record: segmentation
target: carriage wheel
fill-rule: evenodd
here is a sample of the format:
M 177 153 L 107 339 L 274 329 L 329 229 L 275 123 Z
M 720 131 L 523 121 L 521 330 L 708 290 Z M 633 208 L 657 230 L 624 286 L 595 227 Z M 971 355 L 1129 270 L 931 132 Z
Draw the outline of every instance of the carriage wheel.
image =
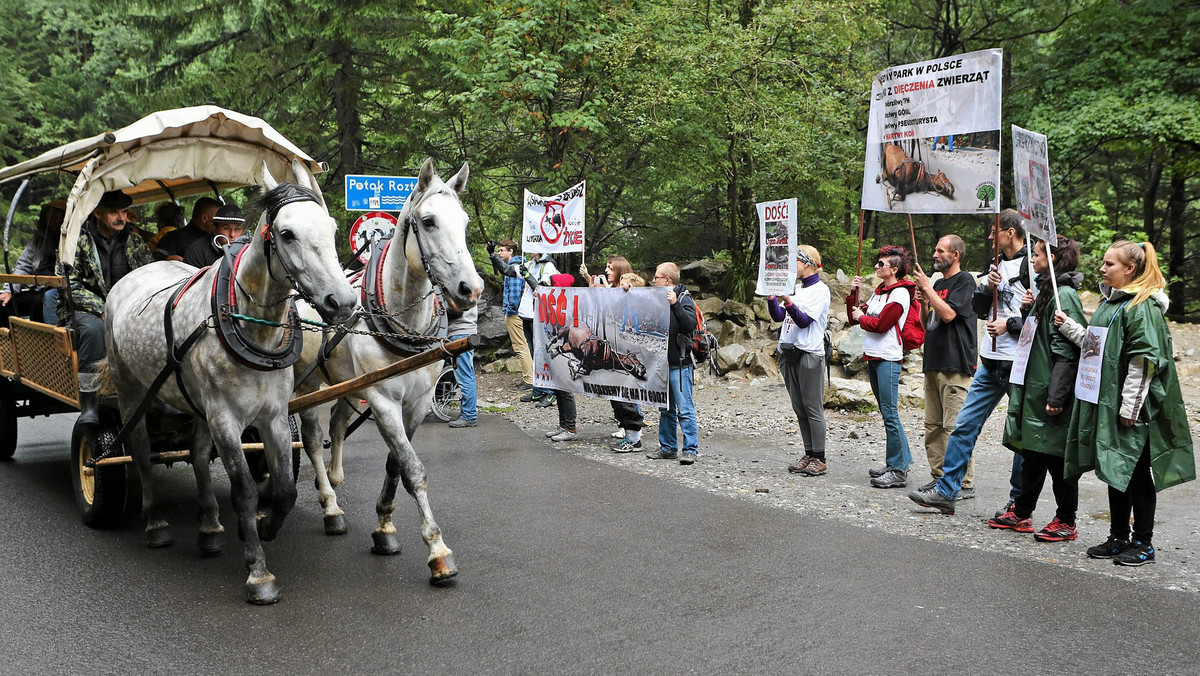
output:
M 83 427 L 77 424 L 73 429 L 71 446 L 72 478 L 75 500 L 85 525 L 94 528 L 111 528 L 119 523 L 126 502 L 126 468 L 120 465 L 100 468 L 87 467 L 86 463 L 99 453 L 95 451 L 93 436 L 88 434 Z M 116 437 L 116 428 L 103 420 L 93 434 L 98 446 L 105 447 Z
M 13 457 L 16 449 L 18 437 L 18 428 L 16 412 L 16 400 L 6 391 L 0 393 L 0 460 L 7 460 Z
M 461 391 L 458 385 L 453 365 L 448 364 L 443 367 L 434 384 L 431 412 L 437 419 L 446 422 L 457 419 L 461 416 Z

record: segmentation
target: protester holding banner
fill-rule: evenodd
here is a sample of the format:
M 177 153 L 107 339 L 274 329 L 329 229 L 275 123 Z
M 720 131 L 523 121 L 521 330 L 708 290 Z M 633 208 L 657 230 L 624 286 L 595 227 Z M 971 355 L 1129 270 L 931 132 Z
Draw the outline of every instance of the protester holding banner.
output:
M 692 335 L 697 326 L 697 316 L 694 302 L 684 285 L 679 282 L 679 268 L 674 262 L 659 264 L 654 275 L 654 286 L 668 287 L 667 298 L 670 308 L 670 318 L 668 338 L 669 387 L 668 406 L 660 410 L 659 437 L 660 450 L 645 456 L 650 459 L 678 459 L 681 465 L 691 465 L 698 459 L 698 425 L 693 399 L 693 366 L 690 349 Z M 678 430 L 682 430 L 683 436 L 682 454 L 678 450 Z
M 573 393 L 563 390 L 557 389 L 552 391 L 553 395 L 550 400 L 557 404 L 558 416 L 558 428 L 547 432 L 547 437 L 552 441 L 559 442 L 577 439 L 577 408 Z M 560 287 L 571 287 L 574 283 L 573 275 L 556 273 L 551 276 L 550 282 L 551 286 Z
M 1106 251 L 1101 268 L 1103 301 L 1093 314 L 1088 328 L 1061 312 L 1055 315 L 1056 326 L 1083 350 L 1076 385 L 1076 403 L 1066 442 L 1065 460 L 1066 472 L 1072 476 L 1094 469 L 1098 478 L 1107 483 L 1111 517 L 1110 536 L 1105 542 L 1086 551 L 1091 558 L 1112 558 L 1117 565 L 1138 566 L 1155 561 L 1156 553 L 1152 540 L 1156 506 L 1156 492 L 1196 478 L 1193 444 L 1172 353 L 1172 340 L 1164 316 L 1169 304 L 1154 248 L 1149 242 L 1118 241 Z M 1130 537 L 1130 512 L 1133 516 L 1132 541 Z
M 523 382 L 518 388 L 531 390 L 533 381 L 533 364 L 530 346 L 526 340 L 519 310 L 525 288 L 525 283 L 520 274 L 508 274 L 509 269 L 517 270 L 524 261 L 523 257 L 514 255 L 516 248 L 515 240 L 508 239 L 495 243 L 489 242 L 486 246 L 493 268 L 497 274 L 504 275 L 502 307 L 505 317 L 506 328 L 514 351 L 520 360 L 522 367 Z
M 828 325 L 831 294 L 827 285 L 822 282 L 818 271 L 821 264 L 820 253 L 813 247 L 801 244 L 796 251 L 796 273 L 799 281 L 792 296 L 768 296 L 768 308 L 774 321 L 782 321 L 777 357 L 779 368 L 795 414 L 804 446 L 804 456 L 788 467 L 789 472 L 812 476 L 824 475 L 827 470 L 825 451 L 827 426 L 824 415 L 825 363 L 824 335 Z
M 1063 451 L 1073 408 L 1073 392 L 1080 349 L 1052 325 L 1056 310 L 1055 294 L 1050 275 L 1056 275 L 1058 304 L 1069 317 L 1079 323 L 1086 322 L 1077 289 L 1083 278 L 1076 270 L 1079 258 L 1078 246 L 1074 241 L 1058 235 L 1056 245 L 1049 247 L 1041 239 L 1035 243 L 1030 261 L 1037 276 L 1037 296 L 1028 290 L 1023 304 L 1028 310 L 1010 379 L 1012 383 L 1003 438 L 1004 445 L 1022 456 L 1021 490 L 1012 508 L 988 521 L 989 527 L 1025 533 L 1034 532 L 1032 516 L 1049 472 L 1057 508 L 1054 519 L 1033 536 L 1038 541 L 1055 542 L 1077 540 L 1078 476 L 1067 477 L 1064 472 Z
M 1010 388 L 1009 377 L 1022 325 L 1021 304 L 1028 280 L 1024 230 L 1019 213 L 1012 209 L 1006 209 L 999 214 L 999 226 L 988 236 L 1000 249 L 1000 265 L 992 267 L 986 280 L 976 288 L 972 301 L 976 314 L 986 319 L 987 334 L 980 342 L 980 361 L 948 442 L 942 468 L 944 473 L 933 488 L 922 488 L 909 493 L 908 497 L 918 504 L 936 509 L 946 514 L 953 514 L 965 474 L 984 423 Z M 1010 500 L 996 515 L 1000 516 L 1010 509 L 1019 491 L 1020 455 L 1014 455 L 1013 471 L 1010 477 Z M 997 298 L 996 318 L 992 320 L 992 301 Z
M 898 413 L 898 385 L 904 355 L 901 333 L 911 309 L 915 284 L 906 278 L 909 268 L 908 253 L 900 246 L 885 246 L 879 250 L 875 266 L 876 275 L 881 281 L 868 301 L 851 309 L 850 322 L 861 326 L 866 332 L 863 349 L 873 393 L 884 421 L 886 436 L 886 464 L 880 469 L 870 471 L 872 486 L 878 488 L 897 488 L 906 486 L 907 473 L 911 460 L 908 441 Z M 865 279 L 857 275 L 852 282 L 853 292 L 858 292 Z
M 977 344 L 977 319 L 971 303 L 976 281 L 971 274 L 961 269 L 961 262 L 965 254 L 965 242 L 957 235 L 946 235 L 937 242 L 932 258 L 934 270 L 943 274 L 935 283 L 918 268 L 912 275 L 923 310 L 928 303 L 923 361 L 925 407 L 925 423 L 924 444 L 932 478 L 921 490 L 931 490 L 943 473 L 943 464 L 948 440 L 971 383 L 978 359 Z M 968 464 L 958 499 L 974 498 L 973 460 Z
M 497 272 L 511 278 L 517 279 L 521 284 L 521 294 L 517 312 L 521 322 L 523 338 L 528 350 L 533 341 L 533 322 L 535 313 L 534 296 L 536 287 L 540 284 L 549 285 L 551 276 L 559 272 L 549 254 L 544 254 L 531 264 L 518 257 L 511 257 L 507 263 L 496 254 L 492 256 L 492 263 Z M 520 397 L 522 402 L 537 402 L 539 406 L 544 407 L 554 404 L 553 392 L 535 386 L 531 393 Z M 529 366 L 530 381 L 532 385 L 533 362 L 530 353 Z
M 580 264 L 579 273 L 587 282 L 589 287 L 617 287 L 622 276 L 633 272 L 632 266 L 624 256 L 608 256 L 607 263 L 604 276 L 591 276 L 585 263 Z

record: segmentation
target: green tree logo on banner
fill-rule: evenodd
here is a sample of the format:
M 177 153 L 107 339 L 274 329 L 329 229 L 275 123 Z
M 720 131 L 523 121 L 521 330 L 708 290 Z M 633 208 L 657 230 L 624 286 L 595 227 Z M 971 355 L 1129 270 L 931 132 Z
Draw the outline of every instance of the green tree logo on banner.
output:
M 996 188 L 990 184 L 986 183 L 979 186 L 977 190 L 976 195 L 980 202 L 979 209 L 991 209 L 991 201 L 996 198 Z

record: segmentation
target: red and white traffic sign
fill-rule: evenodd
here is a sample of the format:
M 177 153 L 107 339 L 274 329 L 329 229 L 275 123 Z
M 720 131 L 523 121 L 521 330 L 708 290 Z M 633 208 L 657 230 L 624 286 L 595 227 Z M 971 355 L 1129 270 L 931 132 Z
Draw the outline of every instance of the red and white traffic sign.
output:
M 385 237 L 392 234 L 399 223 L 396 217 L 386 212 L 373 211 L 366 213 L 358 218 L 350 229 L 350 240 L 352 251 L 358 251 L 373 237 Z M 369 248 L 364 248 L 358 256 L 359 260 L 364 264 L 368 262 L 370 254 Z

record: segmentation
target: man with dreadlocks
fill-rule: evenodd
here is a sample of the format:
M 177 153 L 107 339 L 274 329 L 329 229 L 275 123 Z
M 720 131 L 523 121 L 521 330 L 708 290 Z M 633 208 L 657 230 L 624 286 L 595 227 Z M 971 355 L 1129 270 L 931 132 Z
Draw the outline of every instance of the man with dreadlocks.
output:
M 60 322 L 76 328 L 81 414 L 77 423 L 92 426 L 98 424 L 98 363 L 106 356 L 105 333 L 102 315 L 109 289 L 132 270 L 152 262 L 152 255 L 144 242 L 127 223 L 126 210 L 132 203 L 132 199 L 120 190 L 105 192 L 95 209 L 82 226 L 78 239 L 76 254 L 69 277 L 69 286 L 59 297 L 58 314 Z M 58 276 L 68 276 L 60 262 L 57 267 Z

